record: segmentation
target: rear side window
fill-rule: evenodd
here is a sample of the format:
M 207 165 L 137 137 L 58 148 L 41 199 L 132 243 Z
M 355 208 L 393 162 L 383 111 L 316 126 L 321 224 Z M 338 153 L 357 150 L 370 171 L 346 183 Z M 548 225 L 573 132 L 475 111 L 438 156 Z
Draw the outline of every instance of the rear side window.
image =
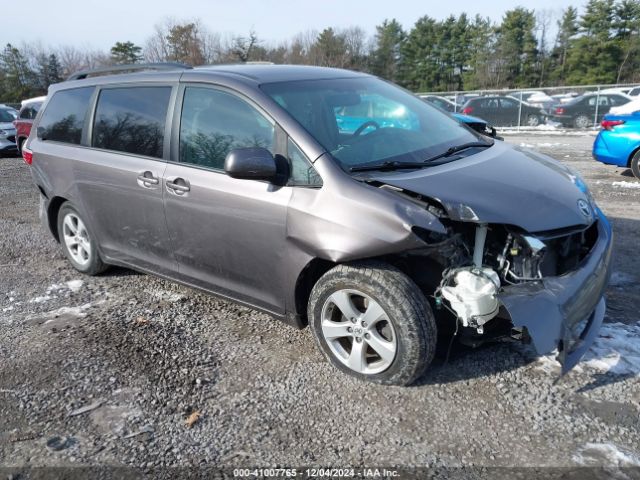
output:
M 20 119 L 29 120 L 34 120 L 43 102 L 36 102 L 34 103 L 30 103 L 26 105 L 20 110 L 19 117 Z
M 105 89 L 100 92 L 95 115 L 92 143 L 93 147 L 159 158 L 163 157 L 164 133 L 165 125 L 171 91 L 171 87 L 127 87 Z
M 91 97 L 95 87 L 86 87 L 84 88 L 72 89 L 59 91 L 55 93 L 49 102 L 44 112 L 38 128 L 38 137 L 44 140 L 48 140 L 74 144 L 81 144 L 82 132 Z

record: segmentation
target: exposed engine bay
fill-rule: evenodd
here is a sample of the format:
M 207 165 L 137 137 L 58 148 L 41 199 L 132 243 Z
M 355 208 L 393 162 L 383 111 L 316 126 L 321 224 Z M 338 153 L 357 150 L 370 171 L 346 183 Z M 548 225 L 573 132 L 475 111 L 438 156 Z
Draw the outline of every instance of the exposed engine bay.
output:
M 501 291 L 514 285 L 529 284 L 543 284 L 546 277 L 560 276 L 577 268 L 596 243 L 598 234 L 596 221 L 589 226 L 581 225 L 554 231 L 529 233 L 515 226 L 454 220 L 449 217 L 445 208 L 436 201 L 403 191 L 395 191 L 415 202 L 420 202 L 446 226 L 448 234 L 436 234 L 420 229 L 413 229 L 428 245 L 422 252 L 412 252 L 412 266 L 420 263 L 417 257 L 427 256 L 430 261 L 438 264 L 442 275 L 434 289 L 433 276 L 420 282 L 426 293 L 432 296 L 436 309 L 446 309 L 463 328 L 474 330 L 475 335 L 484 335 L 487 323 L 504 313 L 498 297 Z M 420 278 L 420 274 L 413 267 L 412 272 Z M 431 269 L 434 263 L 429 263 Z

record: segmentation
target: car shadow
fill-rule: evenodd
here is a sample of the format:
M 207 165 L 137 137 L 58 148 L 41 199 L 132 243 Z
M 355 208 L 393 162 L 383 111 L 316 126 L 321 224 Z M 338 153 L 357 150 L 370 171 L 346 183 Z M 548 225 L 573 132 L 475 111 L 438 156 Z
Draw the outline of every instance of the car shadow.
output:
M 114 277 L 140 276 L 146 275 L 144 273 L 133 270 L 125 267 L 115 266 L 110 266 L 110 268 L 100 275 L 107 278 Z

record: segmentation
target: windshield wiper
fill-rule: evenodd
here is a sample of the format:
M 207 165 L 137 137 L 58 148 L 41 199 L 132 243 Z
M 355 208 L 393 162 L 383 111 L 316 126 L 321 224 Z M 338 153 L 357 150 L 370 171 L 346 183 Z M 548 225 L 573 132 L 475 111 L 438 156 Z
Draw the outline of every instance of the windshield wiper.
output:
M 445 158 L 450 156 L 458 152 L 471 148 L 487 148 L 493 145 L 493 142 L 489 143 L 485 142 L 470 142 L 450 147 L 444 152 L 428 158 L 423 162 L 428 163 L 441 158 Z
M 486 148 L 492 146 L 494 143 L 478 142 L 471 142 L 450 147 L 444 152 L 436 155 L 420 162 L 410 162 L 388 161 L 374 164 L 351 167 L 349 171 L 354 172 L 369 171 L 378 170 L 385 171 L 404 169 L 412 169 L 423 168 L 427 166 L 433 166 L 433 161 L 437 160 L 437 159 L 449 157 L 458 152 L 471 148 Z
M 422 168 L 428 166 L 421 162 L 410 162 L 388 161 L 378 163 L 376 164 L 366 165 L 351 167 L 349 171 L 354 172 L 378 170 L 384 171 L 404 169 L 411 169 Z

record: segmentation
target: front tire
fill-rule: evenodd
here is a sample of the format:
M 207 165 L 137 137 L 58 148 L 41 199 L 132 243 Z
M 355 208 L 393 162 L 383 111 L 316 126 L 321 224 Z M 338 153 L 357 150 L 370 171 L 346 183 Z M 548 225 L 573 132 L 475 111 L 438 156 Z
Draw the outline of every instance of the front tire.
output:
M 436 324 L 431 309 L 425 296 L 411 279 L 398 269 L 385 263 L 368 261 L 336 266 L 320 278 L 312 290 L 308 307 L 309 322 L 320 349 L 333 365 L 343 372 L 364 380 L 387 385 L 409 385 L 421 376 L 433 359 L 437 338 Z
M 636 151 L 630 162 L 630 167 L 633 173 L 636 178 L 640 179 L 640 150 Z
M 107 266 L 102 262 L 97 249 L 97 242 L 94 236 L 90 233 L 86 223 L 73 205 L 68 202 L 63 204 L 58 213 L 57 228 L 59 239 L 66 257 L 75 269 L 87 275 L 96 275 L 106 270 Z
M 539 116 L 535 115 L 532 114 L 527 117 L 527 126 L 531 127 L 535 127 L 539 126 L 541 122 Z

